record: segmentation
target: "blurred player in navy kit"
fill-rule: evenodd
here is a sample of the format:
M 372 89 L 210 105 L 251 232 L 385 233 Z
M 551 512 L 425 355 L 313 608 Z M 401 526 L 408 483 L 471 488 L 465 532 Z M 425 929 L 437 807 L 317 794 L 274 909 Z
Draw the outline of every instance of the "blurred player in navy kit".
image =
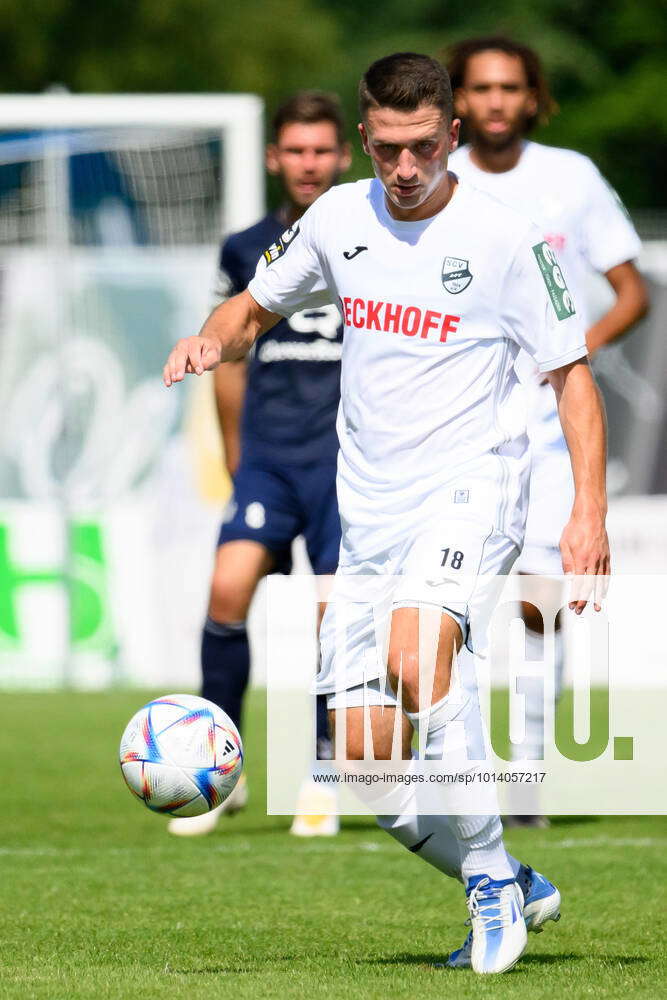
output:
M 224 444 L 226 464 L 235 486 L 221 526 L 202 641 L 202 695 L 223 707 L 240 727 L 244 693 L 249 679 L 250 655 L 246 625 L 247 612 L 259 581 L 270 572 L 290 572 L 292 541 L 303 534 L 313 571 L 318 575 L 333 574 L 338 562 L 340 530 L 335 483 L 338 443 L 335 426 L 340 392 L 341 322 L 338 307 L 334 305 L 298 312 L 260 337 L 249 360 L 219 366 L 214 373 L 217 411 Z M 340 103 L 334 95 L 306 91 L 297 93 L 278 109 L 273 119 L 273 139 L 266 151 L 267 171 L 280 179 L 285 196 L 281 207 L 250 228 L 227 239 L 221 249 L 217 297 L 221 301 L 246 289 L 262 253 L 280 255 L 289 239 L 288 231 L 319 196 L 330 188 L 351 163 Z M 243 777 L 230 798 L 218 809 L 199 817 L 170 820 L 169 831 L 179 835 L 198 835 L 213 830 L 222 811 L 233 812 L 246 805 L 247 790 Z M 296 816 L 292 831 L 300 836 L 336 833 L 337 816 Z M 318 745 L 327 737 L 326 708 L 318 708 Z

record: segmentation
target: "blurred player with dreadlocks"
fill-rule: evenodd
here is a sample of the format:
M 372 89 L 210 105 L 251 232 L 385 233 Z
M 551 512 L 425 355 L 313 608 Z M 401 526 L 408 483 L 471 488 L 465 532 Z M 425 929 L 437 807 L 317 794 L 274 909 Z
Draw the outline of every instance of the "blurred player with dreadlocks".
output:
M 505 37 L 482 37 L 461 41 L 450 50 L 448 63 L 457 114 L 461 117 L 469 141 L 452 154 L 449 165 L 456 174 L 534 220 L 559 258 L 565 280 L 580 313 L 586 301 L 582 289 L 586 274 L 594 271 L 605 277 L 615 296 L 610 310 L 586 328 L 589 356 L 624 334 L 647 310 L 647 290 L 634 262 L 640 251 L 640 241 L 618 196 L 587 157 L 575 151 L 541 145 L 527 138 L 538 123 L 545 123 L 556 109 L 536 52 Z M 525 353 L 522 366 L 529 395 L 529 432 L 532 454 L 530 501 L 523 551 L 514 567 L 521 573 L 550 578 L 562 575 L 560 535 L 570 515 L 574 493 L 571 467 L 553 392 Z M 524 742 L 512 748 L 517 759 L 542 759 L 544 747 L 543 685 L 535 678 L 535 684 L 526 694 L 526 729 Z M 529 660 L 543 660 L 544 623 L 537 607 L 526 599 L 521 606 L 526 627 L 526 655 Z M 554 634 L 555 691 L 557 696 L 563 683 L 563 637 L 558 618 Z M 508 818 L 517 825 L 546 826 L 535 798 L 534 814 Z M 541 585 L 554 587 L 545 580 Z

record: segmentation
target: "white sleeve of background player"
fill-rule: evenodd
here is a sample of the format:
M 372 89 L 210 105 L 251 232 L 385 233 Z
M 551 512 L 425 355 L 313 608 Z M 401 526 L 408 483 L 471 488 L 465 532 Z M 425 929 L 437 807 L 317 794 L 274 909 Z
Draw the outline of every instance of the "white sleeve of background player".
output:
M 637 233 L 620 198 L 591 161 L 585 160 L 585 168 L 582 180 L 584 210 L 580 220 L 578 237 L 581 253 L 593 269 L 603 274 L 619 264 L 636 259 L 641 251 L 641 244 Z
M 564 278 L 554 251 L 544 239 L 536 227 L 532 227 L 521 241 L 510 266 L 504 286 L 501 321 L 506 335 L 520 345 L 535 361 L 541 372 L 552 371 L 587 355 L 585 328 Z
M 264 251 L 258 263 L 256 271 L 248 286 L 249 293 L 262 306 L 272 312 L 288 317 L 300 310 L 329 304 L 332 300 L 332 295 L 328 288 L 317 246 L 317 234 L 321 209 L 316 204 L 311 206 L 301 219 L 274 243 Z

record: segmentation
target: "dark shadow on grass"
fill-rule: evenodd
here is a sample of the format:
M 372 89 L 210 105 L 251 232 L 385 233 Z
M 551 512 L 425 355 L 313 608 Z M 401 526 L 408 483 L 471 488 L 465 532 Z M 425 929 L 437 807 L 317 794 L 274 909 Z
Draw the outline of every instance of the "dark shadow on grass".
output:
M 396 965 L 419 966 L 427 968 L 444 969 L 449 972 L 461 973 L 461 970 L 451 970 L 446 967 L 447 954 L 419 953 L 399 953 L 395 955 L 364 959 L 359 959 L 357 964 L 376 965 Z M 583 961 L 589 959 L 589 955 L 570 952 L 556 955 L 524 954 L 516 968 L 518 972 L 525 965 L 542 966 L 558 964 L 564 962 Z M 628 956 L 596 956 L 608 961 L 616 961 L 629 964 L 649 961 L 643 958 Z
M 571 952 L 555 955 L 524 954 L 513 972 L 519 973 L 528 966 L 550 966 L 565 962 L 593 960 L 617 963 L 624 965 L 641 965 L 651 962 L 649 958 L 641 956 L 617 955 L 600 955 L 578 954 Z M 374 958 L 359 958 L 355 964 L 377 966 L 416 966 L 435 971 L 443 971 L 460 975 L 462 970 L 448 969 L 446 965 L 447 954 L 430 953 L 398 953 L 394 955 Z M 166 974 L 188 976 L 249 974 L 261 971 L 260 966 L 240 965 L 206 965 L 195 968 L 169 968 Z M 294 962 L 297 956 L 295 955 L 271 956 L 270 962 Z
M 577 815 L 569 816 L 560 815 L 556 816 L 548 816 L 550 828 L 558 828 L 564 826 L 574 826 L 598 823 L 602 817 L 594 815 Z M 511 825 L 507 824 L 504 828 L 505 833 L 511 834 L 515 832 L 521 832 L 525 830 L 532 832 L 536 832 L 533 828 L 517 825 Z M 546 831 L 539 828 L 538 832 L 542 834 Z
M 357 960 L 356 964 L 363 965 L 403 965 L 420 966 L 439 969 L 444 967 L 449 954 L 445 953 L 436 954 L 432 953 L 415 954 L 409 953 L 397 953 L 396 955 L 373 958 L 361 958 Z
M 572 962 L 583 961 L 591 956 L 569 952 L 570 953 L 552 954 L 524 954 L 516 968 L 519 970 L 525 965 L 537 965 L 542 966 L 558 964 L 564 962 Z
M 230 975 L 249 974 L 261 972 L 266 972 L 267 966 L 280 962 L 295 963 L 299 957 L 292 954 L 285 955 L 271 955 L 265 962 L 251 966 L 247 964 L 205 965 L 193 968 L 168 968 L 167 974 L 188 976 L 229 974 Z
M 390 955 L 379 958 L 365 958 L 359 959 L 358 965 L 420 965 L 430 968 L 444 969 L 448 972 L 455 972 L 460 973 L 462 969 L 446 969 L 447 955 L 435 955 L 429 952 L 422 954 L 411 954 L 407 952 L 400 952 L 396 955 Z M 516 969 L 520 969 L 525 962 L 531 965 L 555 965 L 559 962 L 581 962 L 589 956 L 585 955 L 576 955 L 572 951 L 564 955 L 524 955 Z
M 595 815 L 580 815 L 568 816 L 560 815 L 556 816 L 550 817 L 550 822 L 552 827 L 556 827 L 564 825 L 583 825 L 597 823 L 601 820 L 602 817 Z

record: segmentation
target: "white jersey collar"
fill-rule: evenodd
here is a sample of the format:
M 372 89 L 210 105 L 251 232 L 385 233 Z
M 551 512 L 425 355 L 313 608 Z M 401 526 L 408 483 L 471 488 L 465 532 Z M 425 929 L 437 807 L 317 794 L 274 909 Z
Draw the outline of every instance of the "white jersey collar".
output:
M 457 177 L 457 187 L 447 205 L 436 214 L 425 219 L 416 221 L 404 221 L 395 219 L 387 208 L 385 191 L 380 181 L 376 177 L 373 182 L 372 200 L 379 218 L 383 225 L 397 233 L 412 234 L 423 232 L 437 220 L 446 214 L 458 213 L 460 202 L 464 200 L 468 184 L 460 179 L 455 170 L 451 170 Z

